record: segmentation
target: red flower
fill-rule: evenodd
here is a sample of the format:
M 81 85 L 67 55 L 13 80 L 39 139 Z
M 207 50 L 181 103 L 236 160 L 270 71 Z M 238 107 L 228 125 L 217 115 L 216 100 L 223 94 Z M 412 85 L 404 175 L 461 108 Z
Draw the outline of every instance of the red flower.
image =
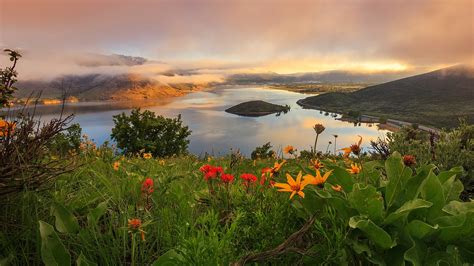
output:
M 403 157 L 403 161 L 405 165 L 409 167 L 415 165 L 416 165 L 416 160 L 415 156 L 411 155 L 404 155 Z
M 230 183 L 234 180 L 234 176 L 230 174 L 222 174 L 221 176 L 221 180 L 225 183 Z
M 245 173 L 241 175 L 241 178 L 247 182 L 252 182 L 252 183 L 257 181 L 257 177 L 255 175 L 247 173 Z
M 223 174 L 223 170 L 222 167 L 217 167 L 210 165 L 205 165 L 200 168 L 200 170 L 203 174 L 204 172 L 204 178 L 207 182 L 209 179 L 213 179 L 217 178 L 218 174 L 221 175 Z
M 154 187 L 154 184 L 153 179 L 149 178 L 148 178 L 143 182 L 142 187 L 142 192 L 147 194 L 151 194 L 154 190 L 153 185 Z
M 135 219 L 129 219 L 128 222 L 128 227 L 133 230 L 137 230 L 138 229 L 142 226 L 142 223 L 140 219 L 133 218 Z

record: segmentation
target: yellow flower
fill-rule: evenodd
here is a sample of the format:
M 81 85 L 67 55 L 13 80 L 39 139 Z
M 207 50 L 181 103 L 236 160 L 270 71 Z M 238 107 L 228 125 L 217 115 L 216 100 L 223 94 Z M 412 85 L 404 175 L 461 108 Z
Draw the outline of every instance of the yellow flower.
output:
M 163 160 L 161 160 L 159 161 L 160 165 L 164 166 L 165 165 L 165 161 Z
M 339 185 L 333 186 L 332 184 L 331 188 L 335 191 L 340 192 L 342 191 L 342 187 Z
M 320 160 L 316 159 L 317 160 L 311 160 L 311 165 L 315 170 L 319 170 L 324 167 L 324 166 L 323 162 L 322 164 Z
M 116 171 L 118 171 L 120 167 L 120 162 L 119 161 L 115 161 L 113 164 L 113 169 Z
M 211 162 L 213 158 L 211 157 L 213 156 L 209 156 L 207 159 L 208 162 Z
M 300 197 L 304 198 L 305 195 L 303 191 L 302 191 L 305 187 L 307 185 L 306 181 L 301 180 L 302 176 L 302 172 L 300 171 L 297 176 L 296 181 L 293 178 L 290 174 L 286 174 L 287 178 L 287 183 L 276 183 L 275 182 L 274 187 L 281 188 L 277 191 L 282 192 L 291 192 L 290 199 L 297 193 Z
M 317 185 L 324 184 L 329 176 L 332 174 L 332 170 L 327 172 L 323 175 L 322 176 L 319 170 L 316 170 L 316 175 L 314 176 L 308 174 L 304 176 L 304 180 L 308 183 L 307 184 Z
M 359 165 L 355 163 L 356 164 L 351 164 L 351 167 L 347 169 L 348 172 L 352 174 L 359 174 L 361 170 L 362 167 Z
M 293 146 L 289 145 L 284 148 L 284 153 L 287 154 L 293 154 L 295 152 L 295 148 Z
M 358 143 L 354 144 L 353 144 L 349 147 L 347 147 L 342 149 L 340 149 L 344 151 L 344 157 L 348 157 L 349 156 L 351 152 L 355 155 L 359 155 L 361 150 L 361 148 L 360 146 L 362 142 L 362 138 L 359 134 L 359 139 Z
M 152 154 L 150 153 L 144 153 L 143 156 L 143 158 L 148 159 L 152 158 Z

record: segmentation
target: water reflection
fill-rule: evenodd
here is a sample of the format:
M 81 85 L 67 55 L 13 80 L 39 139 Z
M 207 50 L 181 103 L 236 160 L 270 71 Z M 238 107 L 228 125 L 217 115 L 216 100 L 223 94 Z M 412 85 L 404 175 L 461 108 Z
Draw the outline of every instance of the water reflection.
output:
M 285 146 L 291 144 L 300 150 L 309 149 L 314 142 L 315 133 L 312 127 L 316 123 L 322 123 L 327 129 L 319 136 L 318 150 L 326 151 L 329 142 L 334 140 L 333 134 L 338 134 L 337 147 L 341 148 L 354 143 L 357 139 L 357 135 L 361 135 L 364 139 L 365 148 L 369 144 L 369 140 L 384 136 L 387 131 L 363 124 L 355 126 L 351 123 L 342 122 L 334 119 L 339 115 L 304 109 L 297 105 L 296 101 L 307 96 L 303 94 L 277 90 L 243 87 L 226 87 L 213 90 L 197 92 L 183 97 L 157 101 L 118 103 L 73 103 L 65 106 L 66 113 L 74 112 L 76 116 L 74 121 L 80 124 L 84 132 L 100 144 L 110 139 L 110 133 L 113 126 L 112 116 L 124 112 L 129 113 L 131 108 L 139 106 L 165 116 L 171 117 L 181 114 L 184 122 L 192 131 L 191 140 L 189 148 L 191 152 L 198 155 L 206 152 L 216 155 L 227 154 L 231 148 L 239 149 L 242 153 L 249 155 L 254 148 L 270 141 L 277 150 Z M 227 113 L 223 110 L 240 103 L 252 100 L 261 100 L 276 104 L 291 106 L 291 111 L 281 116 L 270 115 L 261 117 L 243 117 Z M 60 109 L 58 106 L 43 106 L 37 108 L 37 112 L 42 114 L 42 119 L 50 119 L 58 114 Z M 331 143 L 328 150 L 335 151 Z

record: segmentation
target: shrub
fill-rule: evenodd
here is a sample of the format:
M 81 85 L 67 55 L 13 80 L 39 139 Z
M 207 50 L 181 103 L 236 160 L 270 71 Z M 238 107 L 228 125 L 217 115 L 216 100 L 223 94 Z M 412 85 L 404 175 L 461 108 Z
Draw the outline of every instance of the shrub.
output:
M 17 80 L 17 72 L 15 68 L 19 59 L 22 56 L 18 52 L 10 49 L 3 49 L 8 55 L 13 63 L 11 67 L 6 67 L 3 69 L 0 68 L 0 108 L 4 107 L 9 105 L 10 101 L 13 96 L 13 94 L 16 89 L 13 85 Z
M 186 153 L 189 142 L 187 138 L 191 133 L 188 127 L 182 125 L 181 114 L 176 118 L 167 118 L 157 115 L 153 112 L 146 110 L 142 112 L 140 109 L 134 109 L 129 116 L 123 113 L 113 117 L 115 125 L 112 131 L 111 138 L 117 142 L 117 147 L 123 150 L 124 153 L 138 153 L 143 150 L 152 154 L 157 157 L 161 157 L 177 155 Z
M 68 127 L 65 131 L 58 134 L 54 137 L 50 146 L 50 150 L 57 154 L 57 155 L 64 156 L 71 152 L 78 153 L 81 142 L 82 129 L 81 129 L 80 125 L 76 123 Z
M 401 155 L 395 152 L 385 163 L 384 167 L 374 162 L 365 163 L 361 168 L 365 170 L 357 175 L 351 175 L 338 166 L 333 166 L 333 176 L 329 178 L 323 189 L 312 187 L 305 189 L 306 197 L 298 204 L 293 205 L 304 215 L 308 216 L 329 207 L 336 211 L 338 215 L 350 229 L 346 239 L 346 249 L 351 253 L 354 260 L 363 263 L 350 263 L 359 265 L 371 263 L 382 265 L 390 264 L 403 265 L 409 262 L 414 265 L 460 265 L 462 261 L 472 263 L 472 254 L 474 239 L 474 206 L 472 202 L 460 202 L 459 196 L 463 188 L 462 184 L 457 178 L 463 169 L 457 168 L 435 174 L 435 165 L 424 165 L 415 170 L 404 165 Z M 334 191 L 331 185 L 342 185 L 342 192 Z
M 272 146 L 270 142 L 267 142 L 267 143 L 261 146 L 255 148 L 255 149 L 251 154 L 251 158 L 254 160 L 259 159 L 263 159 L 272 158 L 276 156 L 275 152 L 272 150 Z

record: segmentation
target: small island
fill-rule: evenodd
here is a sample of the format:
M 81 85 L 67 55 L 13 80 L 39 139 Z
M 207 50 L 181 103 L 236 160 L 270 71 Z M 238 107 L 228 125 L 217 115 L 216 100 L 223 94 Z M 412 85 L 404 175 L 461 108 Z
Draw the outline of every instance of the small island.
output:
M 278 105 L 259 100 L 254 101 L 250 101 L 238 104 L 225 110 L 226 112 L 237 115 L 243 116 L 256 117 L 263 116 L 275 113 L 278 115 L 282 113 L 287 113 L 290 109 L 289 105 L 282 106 L 284 105 Z

